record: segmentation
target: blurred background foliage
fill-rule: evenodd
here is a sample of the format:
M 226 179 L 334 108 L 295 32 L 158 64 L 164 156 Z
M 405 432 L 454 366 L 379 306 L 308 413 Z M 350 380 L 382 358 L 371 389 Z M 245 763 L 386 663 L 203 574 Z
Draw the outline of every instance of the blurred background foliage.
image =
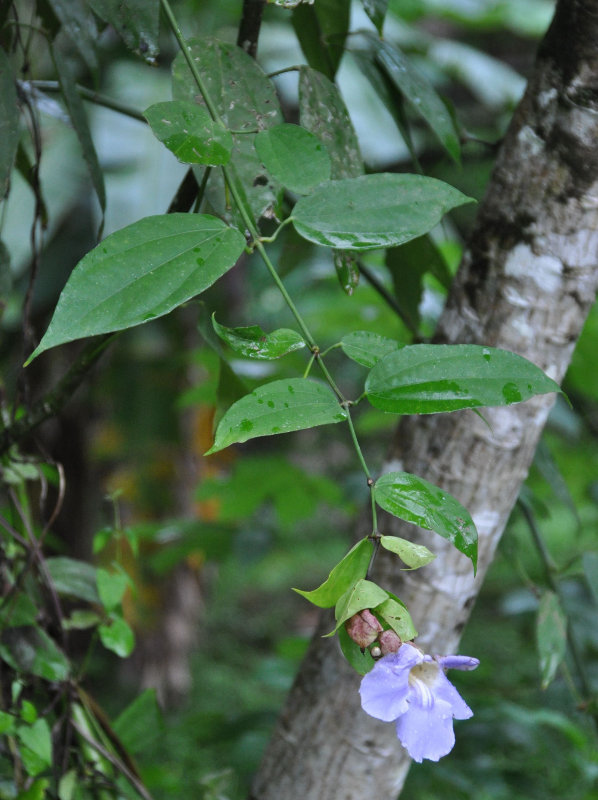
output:
M 224 325 L 260 324 L 265 330 L 293 323 L 261 265 L 248 256 L 198 303 L 122 335 L 58 419 L 44 427 L 34 446 L 64 466 L 67 487 L 63 507 L 47 539 L 49 554 L 119 565 L 132 582 L 122 599 L 122 614 L 135 632 L 138 647 L 124 663 L 112 651 L 92 648 L 84 683 L 135 758 L 144 782 L 156 798 L 242 799 L 314 627 L 314 612 L 289 587 L 314 588 L 345 552 L 366 495 L 348 440 L 331 426 L 273 440 L 259 440 L 204 460 L 215 417 L 246 387 L 260 380 L 302 373 L 306 362 L 300 353 L 268 363 L 233 360 L 210 335 L 208 307 Z M 458 728 L 456 749 L 443 762 L 413 767 L 403 796 L 503 799 L 565 797 L 575 800 L 598 798 L 596 735 L 578 692 L 575 663 L 567 655 L 554 681 L 543 690 L 535 634 L 541 593 L 557 590 L 588 686 L 598 684 L 598 381 L 595 368 L 598 312 L 592 311 L 564 386 L 573 406 L 558 400 L 532 469 L 464 637 L 461 651 L 479 657 L 482 666 L 461 684 L 475 717 Z M 414 146 L 424 170 L 481 199 L 496 149 L 531 69 L 537 42 L 549 23 L 554 4 L 545 0 L 390 0 L 384 31 L 454 105 L 465 138 L 461 167 L 449 162 L 425 128 L 412 121 Z M 93 244 L 101 223 L 105 235 L 149 214 L 164 213 L 186 171 L 138 120 L 91 103 L 86 106 L 106 188 L 106 211 L 102 218 L 76 138 L 55 95 L 47 91 L 40 119 L 43 147 L 40 180 L 48 221 L 33 298 L 33 322 L 39 336 L 73 265 Z M 272 247 L 278 266 L 318 341 L 333 345 L 347 330 L 372 330 L 406 342 L 431 335 L 447 288 L 429 271 L 409 281 L 374 253 L 365 257 L 366 268 L 392 299 L 387 303 L 367 279 L 349 294 L 340 290 L 332 259 L 285 229 Z M 14 395 L 23 358 L 21 310 L 31 267 L 31 231 L 36 199 L 24 177 L 14 172 L 9 201 L 2 204 L 4 306 L 0 350 L 5 396 Z M 349 36 L 337 79 L 353 121 L 368 170 L 410 170 L 412 159 L 390 113 L 360 71 L 361 35 Z M 132 57 L 109 28 L 99 38 L 100 70 L 80 73 L 82 82 L 138 111 L 170 96 L 169 65 L 176 50 L 165 33 L 153 68 Z M 260 32 L 258 58 L 268 73 L 305 62 L 288 10 L 268 6 Z M 236 41 L 241 2 L 182 0 L 173 5 L 186 33 Z M 357 414 L 357 425 L 370 463 L 381 465 L 395 418 L 372 409 Z M 451 215 L 437 241 L 445 272 L 454 273 L 475 210 L 468 206 Z M 69 364 L 78 348 L 69 345 L 34 367 L 30 390 L 41 391 Z M 288 120 L 297 120 L 297 73 L 288 71 L 275 78 Z M 346 393 L 357 393 L 362 368 L 345 360 L 341 368 Z M 28 476 L 5 460 L 3 477 L 20 492 Z M 372 27 L 358 2 L 352 6 L 351 32 Z M 40 47 L 35 77 L 54 79 L 53 68 Z M 15 797 L 6 773 L 0 781 L 0 797 Z M 411 319 L 398 315 L 393 299 L 411 309 Z M 83 634 L 71 644 L 83 654 L 89 643 Z M 159 713 L 152 693 L 139 690 L 156 687 L 163 711 Z M 3 515 L 16 523 L 7 498 Z M 22 3 L 23 19 L 34 6 Z M 398 285 L 411 294 L 394 296 Z

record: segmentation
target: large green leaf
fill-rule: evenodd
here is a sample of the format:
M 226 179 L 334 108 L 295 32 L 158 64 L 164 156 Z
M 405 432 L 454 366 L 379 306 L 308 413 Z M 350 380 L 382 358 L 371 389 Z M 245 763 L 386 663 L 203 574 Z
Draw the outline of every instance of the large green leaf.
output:
M 96 576 L 96 568 L 88 563 L 66 557 L 58 556 L 46 559 L 46 567 L 51 578 L 55 590 L 60 594 L 98 604 L 100 600 L 97 589 Z
M 160 0 L 129 0 L 125 3 L 120 0 L 89 0 L 90 7 L 103 19 L 114 27 L 129 48 L 147 59 L 153 59 L 159 51 L 159 22 Z
M 348 620 L 357 613 L 365 609 L 372 609 L 384 603 L 388 598 L 388 593 L 373 582 L 365 579 L 360 579 L 356 584 L 352 586 L 340 597 L 335 606 L 335 614 L 336 624 L 334 630 L 325 636 L 331 636 Z
M 309 67 L 301 66 L 299 77 L 299 108 L 301 125 L 316 135 L 325 146 L 331 160 L 331 178 L 335 180 L 356 177 L 363 174 L 363 163 L 356 134 L 345 104 L 336 85 L 324 75 Z
M 368 400 L 375 408 L 402 414 L 435 413 L 475 407 L 508 405 L 526 400 L 532 396 L 560 390 L 558 385 L 533 364 L 522 357 L 508 351 L 476 345 L 412 345 L 390 354 L 375 365 L 367 377 L 365 388 Z
M 214 122 L 206 108 L 190 101 L 168 101 L 155 104 L 146 109 L 144 114 L 155 136 L 183 163 L 192 163 L 216 166 L 226 164 L 230 160 L 233 141 L 229 130 Z
M 329 78 L 333 80 L 344 51 L 344 42 L 348 31 L 350 18 L 350 0 L 319 0 L 314 4 L 301 4 L 294 10 L 292 19 L 294 29 L 298 38 L 303 52 L 310 66 L 325 74 Z
M 357 543 L 333 569 L 324 583 L 313 591 L 293 590 L 320 608 L 333 607 L 343 594 L 365 576 L 372 556 L 373 546 L 369 538 L 364 538 Z
M 294 208 L 292 218 L 297 232 L 306 239 L 322 245 L 355 250 L 365 250 L 388 247 L 404 243 L 431 230 L 448 210 L 473 201 L 456 189 L 434 178 L 410 174 L 381 173 L 332 182 L 319 187 L 310 195 L 299 200 Z
M 255 146 L 257 153 L 268 170 L 283 186 L 299 194 L 308 194 L 314 188 L 330 178 L 331 162 L 325 147 L 317 137 L 301 126 L 290 124 L 283 124 L 258 133 L 255 138 Z
M 267 129 L 283 122 L 277 95 L 273 84 L 254 60 L 240 48 L 227 43 L 206 39 L 192 39 L 187 41 L 187 46 L 224 123 L 233 133 L 233 147 L 229 170 L 239 181 L 256 219 L 277 209 L 282 196 L 282 187 L 264 170 L 254 147 L 255 132 Z M 172 71 L 173 95 L 175 99 L 204 104 L 182 52 L 173 61 Z M 212 208 L 221 216 L 231 213 L 225 196 L 222 174 L 219 169 L 211 174 L 206 196 Z M 195 167 L 196 174 L 200 183 L 204 169 Z
M 217 427 L 214 444 L 206 454 L 214 453 L 234 443 L 241 443 L 256 437 L 290 432 L 345 420 L 347 413 L 328 386 L 310 379 L 296 378 L 285 380 L 278 380 L 259 387 L 235 403 L 225 414 Z
M 471 559 L 475 571 L 477 564 L 477 531 L 469 513 L 455 498 L 445 491 L 421 478 L 406 472 L 392 472 L 382 475 L 376 482 L 373 489 L 375 502 L 388 512 L 399 518 L 435 532 L 452 543 L 461 552 Z
M 371 37 L 378 62 L 382 65 L 389 77 L 410 104 L 413 110 L 424 119 L 448 153 L 457 163 L 460 159 L 460 145 L 458 132 L 447 108 L 428 79 L 414 67 L 411 61 L 394 45 L 385 40 L 380 39 Z
M 129 328 L 165 314 L 198 294 L 210 286 L 234 264 L 244 249 L 245 240 L 241 233 L 211 215 L 171 214 L 145 218 L 109 236 L 79 262 L 64 288 L 48 330 L 30 360 L 45 350 L 65 342 L 85 337 Z
M 10 176 L 13 166 L 19 141 L 19 113 L 14 78 L 9 60 L 4 50 L 0 47 L 0 200 L 4 198 L 8 192 Z
M 252 326 L 229 328 L 219 324 L 213 316 L 212 321 L 215 333 L 236 352 L 246 357 L 267 360 L 276 359 L 305 346 L 305 342 L 299 333 L 291 329 L 279 329 L 267 334 L 258 325 Z
M 343 352 L 354 361 L 364 366 L 371 368 L 389 353 L 397 351 L 402 345 L 397 341 L 369 331 L 354 331 L 344 336 L 340 342 Z
M 547 591 L 542 595 L 538 611 L 536 629 L 537 643 L 540 663 L 541 685 L 544 690 L 552 681 L 560 664 L 565 656 L 567 644 L 567 619 L 562 609 L 558 596 L 553 591 Z

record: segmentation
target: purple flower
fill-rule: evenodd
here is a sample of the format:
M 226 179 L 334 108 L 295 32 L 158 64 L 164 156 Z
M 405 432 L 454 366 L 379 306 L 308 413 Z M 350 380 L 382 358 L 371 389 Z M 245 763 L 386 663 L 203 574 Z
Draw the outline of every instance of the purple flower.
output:
M 421 762 L 424 758 L 436 761 L 450 752 L 454 745 L 453 718 L 465 720 L 474 714 L 446 677 L 444 670 L 450 668 L 465 670 L 476 669 L 480 660 L 466 656 L 452 655 L 442 657 L 425 655 L 413 645 L 406 643 L 399 648 L 398 652 L 387 655 L 376 662 L 372 670 L 363 677 L 360 688 L 361 704 L 366 713 L 382 721 L 396 721 L 397 736 L 414 761 Z

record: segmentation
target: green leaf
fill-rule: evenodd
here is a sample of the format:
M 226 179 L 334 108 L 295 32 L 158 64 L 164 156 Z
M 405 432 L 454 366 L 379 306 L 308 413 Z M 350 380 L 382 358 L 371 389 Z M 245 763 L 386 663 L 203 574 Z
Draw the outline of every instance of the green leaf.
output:
M 425 546 L 416 544 L 408 540 L 399 537 L 391 536 L 382 536 L 379 543 L 387 550 L 396 554 L 411 569 L 416 569 L 425 566 L 437 557 Z
M 311 591 L 305 591 L 297 589 L 292 589 L 318 607 L 325 608 L 334 606 L 343 594 L 366 575 L 374 547 L 368 538 L 364 538 L 357 543 L 332 570 L 325 582 L 316 589 Z
M 20 716 L 23 721 L 29 724 L 33 724 L 37 720 L 38 716 L 37 710 L 33 704 L 27 700 L 23 700 L 21 705 Z
M 100 625 L 98 629 L 101 642 L 107 649 L 113 652 L 120 657 L 125 658 L 129 656 L 134 649 L 135 641 L 134 633 L 126 621 L 121 616 L 111 615 L 110 622 Z
M 383 67 L 391 80 L 409 103 L 416 114 L 423 118 L 445 149 L 455 162 L 460 163 L 460 148 L 459 135 L 449 111 L 428 79 L 413 66 L 411 61 L 398 48 L 387 41 L 371 36 L 377 60 Z
M 98 592 L 101 602 L 107 611 L 111 611 L 115 609 L 119 606 L 126 591 L 131 582 L 129 576 L 123 571 L 109 571 L 99 567 L 96 572 Z
M 329 183 L 319 187 L 309 196 L 300 199 L 294 207 L 292 219 L 297 232 L 306 239 L 322 245 L 357 250 L 365 250 L 388 247 L 401 244 L 430 231 L 441 219 L 446 212 L 473 200 L 442 181 L 424 176 L 409 174 L 379 173 Z
M 409 613 L 404 604 L 396 596 L 389 594 L 388 599 L 373 609 L 378 616 L 382 618 L 403 641 L 410 641 L 417 636 L 417 631 L 414 626 Z
M 64 619 L 61 626 L 66 630 L 84 630 L 95 626 L 102 621 L 99 615 L 93 611 L 81 609 L 78 609 L 73 611 L 69 617 Z
M 596 603 L 598 603 L 598 552 L 585 552 L 582 557 L 582 562 L 586 580 Z
M 46 559 L 46 565 L 56 591 L 60 594 L 84 600 L 93 603 L 99 603 L 96 579 L 96 568 L 85 562 L 64 557 L 54 557 Z
M 284 186 L 294 192 L 301 194 L 308 194 L 319 184 L 329 180 L 331 172 L 331 162 L 325 147 L 316 136 L 301 126 L 286 123 L 258 133 L 254 142 L 257 153 L 268 171 Z
M 233 143 L 232 135 L 229 130 L 214 122 L 206 108 L 195 103 L 184 101 L 167 101 L 152 105 L 143 112 L 155 136 L 183 163 L 213 165 L 227 164 L 230 160 Z
M 67 110 L 81 147 L 82 154 L 88 168 L 90 177 L 103 213 L 106 205 L 106 195 L 103 174 L 91 135 L 83 102 L 77 88 L 75 79 L 73 75 L 71 66 L 65 54 L 61 53 L 59 49 L 52 48 L 52 56 Z
M 21 743 L 31 750 L 39 759 L 42 763 L 44 768 L 52 764 L 52 743 L 50 730 L 47 722 L 44 718 L 40 718 L 30 726 L 23 725 L 18 728 L 17 735 Z
M 50 785 L 50 780 L 47 778 L 37 779 L 28 789 L 21 792 L 17 795 L 16 800 L 42 800 L 47 797 L 46 791 Z
M 388 6 L 388 0 L 362 0 L 362 4 L 368 16 L 375 26 L 379 34 L 381 34 Z
M 367 648 L 362 652 L 361 648 L 348 635 L 345 628 L 341 627 L 338 631 L 339 643 L 343 654 L 349 663 L 360 675 L 364 675 L 371 670 L 375 662 Z
M 370 368 L 387 355 L 401 348 L 402 344 L 397 341 L 369 331 L 355 331 L 344 336 L 341 340 L 341 347 L 344 353 L 354 361 L 362 365 Z
M 96 54 L 96 44 L 98 40 L 98 32 L 95 17 L 84 0 L 47 0 L 55 17 L 60 23 L 60 32 L 57 38 L 62 48 L 66 50 L 71 49 L 69 45 L 61 41 L 65 35 L 74 46 L 85 63 L 93 73 L 98 65 Z M 42 16 L 45 3 L 38 3 L 37 10 Z
M 567 619 L 562 609 L 558 596 L 553 591 L 546 591 L 541 598 L 538 611 L 536 627 L 537 644 L 540 663 L 541 685 L 543 689 L 547 688 L 554 678 L 558 667 L 565 656 L 567 643 Z
M 359 278 L 360 274 L 356 259 L 349 251 L 343 250 L 333 250 L 333 258 L 335 268 L 340 285 L 347 295 L 351 296 L 359 283 Z
M 20 138 L 19 121 L 19 112 L 14 78 L 10 62 L 4 50 L 0 47 L 0 201 L 8 194 L 10 178 Z
M 365 609 L 373 609 L 383 603 L 388 597 L 388 593 L 373 582 L 365 579 L 360 579 L 356 584 L 352 586 L 340 597 L 335 606 L 335 611 L 336 627 L 325 636 L 331 636 L 348 620 L 357 613 Z
M 138 696 L 118 717 L 113 724 L 113 729 L 127 750 L 134 754 L 141 753 L 153 744 L 164 733 L 164 724 L 154 689 L 147 689 Z
M 59 800 L 74 800 L 78 781 L 78 777 L 76 769 L 72 769 L 65 773 L 64 773 L 60 779 L 58 786 L 58 796 Z
M 346 420 L 347 413 L 328 386 L 310 379 L 297 378 L 275 381 L 261 386 L 235 403 L 225 414 L 217 427 L 214 444 L 206 454 L 214 453 L 234 443 L 241 443 L 256 437 L 290 432 Z
M 276 359 L 305 346 L 305 342 L 299 333 L 290 329 L 279 329 L 271 333 L 266 333 L 258 326 L 239 327 L 229 328 L 219 324 L 213 315 L 212 320 L 214 331 L 224 341 L 237 353 L 243 356 L 256 359 Z
M 125 3 L 120 0 L 89 0 L 89 4 L 96 14 L 111 25 L 120 35 L 128 48 L 139 54 L 146 59 L 153 59 L 159 52 L 159 20 L 160 4 L 159 0 L 129 0 Z
M 7 712 L 0 711 L 0 735 L 11 734 L 14 728 L 15 722 L 15 717 L 11 714 Z
M 322 73 L 308 67 L 301 66 L 299 76 L 299 102 L 300 120 L 302 127 L 316 135 L 325 146 L 331 160 L 331 178 L 335 180 L 357 177 L 363 174 L 363 163 L 356 134 L 345 104 L 337 87 Z
M 397 517 L 437 533 L 452 543 L 458 550 L 471 559 L 475 571 L 477 564 L 477 531 L 469 513 L 460 503 L 447 492 L 421 478 L 405 472 L 390 472 L 379 477 L 373 488 L 375 501 L 380 507 Z
M 3 634 L 0 646 L 0 657 L 14 669 L 19 672 L 32 674 L 50 681 L 64 681 L 69 677 L 70 666 L 68 660 L 52 639 L 41 629 L 34 626 L 27 627 L 6 629 Z
M 418 414 L 442 412 L 475 407 L 508 405 L 526 400 L 534 395 L 560 391 L 560 387 L 536 366 L 522 357 L 508 351 L 476 345 L 411 345 L 387 356 L 374 366 L 366 379 L 365 390 L 369 403 L 382 410 L 402 414 Z
M 167 214 L 145 218 L 110 235 L 80 261 L 71 275 L 61 295 L 49 328 L 28 363 L 42 352 L 59 344 L 88 336 L 120 330 L 135 326 L 165 314 L 208 288 L 236 262 L 245 247 L 245 240 L 241 233 L 212 216 L 203 214 Z
M 280 106 L 274 85 L 253 58 L 235 45 L 207 39 L 191 39 L 186 42 L 190 54 L 205 83 L 207 90 L 215 103 L 219 114 L 226 127 L 233 132 L 233 150 L 227 169 L 238 180 L 255 219 L 278 210 L 282 197 L 282 188 L 264 169 L 254 147 L 255 132 L 264 130 L 283 122 Z M 172 63 L 173 99 L 204 104 L 183 54 L 179 53 Z M 219 216 L 231 215 L 225 195 L 222 173 L 219 169 L 211 174 L 206 193 L 209 204 Z M 204 169 L 195 166 L 196 177 L 201 181 Z
M 32 599 L 27 595 L 22 592 L 17 592 L 10 597 L 4 600 L 0 606 L 0 629 L 10 627 L 15 627 L 33 625 L 37 619 L 38 610 Z
M 310 66 L 318 70 L 332 80 L 334 77 L 344 53 L 344 42 L 349 28 L 350 14 L 350 0 L 319 0 L 314 4 L 303 4 L 294 9 L 292 20 L 294 29 L 304 54 Z

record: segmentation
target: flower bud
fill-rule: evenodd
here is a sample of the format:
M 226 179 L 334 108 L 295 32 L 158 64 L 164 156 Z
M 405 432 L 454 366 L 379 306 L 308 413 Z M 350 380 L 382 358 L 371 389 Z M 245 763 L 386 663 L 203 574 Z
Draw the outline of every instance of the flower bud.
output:
M 366 609 L 352 616 L 345 624 L 345 628 L 350 638 L 362 649 L 367 647 L 374 642 L 382 630 L 382 626 L 378 620 L 370 610 Z
M 372 658 L 377 659 L 381 657 L 382 653 L 381 649 L 378 645 L 374 645 L 370 650 L 370 654 Z
M 378 636 L 378 640 L 382 654 L 386 655 L 397 652 L 402 643 L 401 639 L 394 631 L 389 629 L 384 631 Z

